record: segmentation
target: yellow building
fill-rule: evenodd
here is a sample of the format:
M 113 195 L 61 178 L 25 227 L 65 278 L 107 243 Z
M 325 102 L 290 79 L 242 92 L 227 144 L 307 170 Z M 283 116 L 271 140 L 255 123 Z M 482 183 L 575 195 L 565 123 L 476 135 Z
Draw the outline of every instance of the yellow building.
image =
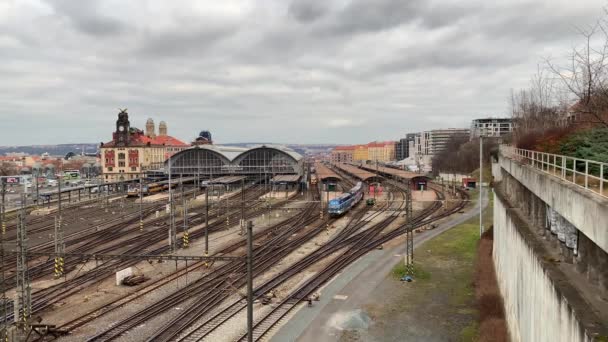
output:
M 392 141 L 389 141 L 384 143 L 384 147 L 383 154 L 384 161 L 391 161 L 396 160 L 396 142 Z
M 365 161 L 369 160 L 369 156 L 368 147 L 367 145 L 355 145 L 354 148 L 353 157 L 353 161 Z
M 372 142 L 368 144 L 368 160 L 373 161 L 386 162 L 390 161 L 395 160 L 395 142 L 388 141 L 386 142 Z
M 136 128 L 130 126 L 127 112 L 123 110 L 119 113 L 116 125 L 116 130 L 113 134 L 113 140 L 107 143 L 102 143 L 100 147 L 101 153 L 102 177 L 105 182 L 109 182 L 139 178 L 144 170 L 151 167 L 155 168 L 163 165 L 164 161 L 171 155 L 189 147 L 190 146 L 177 139 L 167 135 L 167 128 L 165 123 L 161 122 L 159 136 L 154 133 L 153 121 L 149 119 L 146 125 L 146 133 Z

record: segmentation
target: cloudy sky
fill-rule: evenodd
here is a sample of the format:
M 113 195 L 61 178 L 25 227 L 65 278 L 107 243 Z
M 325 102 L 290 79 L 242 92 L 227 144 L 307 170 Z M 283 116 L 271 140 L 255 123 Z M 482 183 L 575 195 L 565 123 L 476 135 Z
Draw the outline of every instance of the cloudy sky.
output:
M 148 117 L 167 121 L 170 134 L 189 141 L 202 129 L 211 130 L 217 142 L 268 141 L 290 143 L 357 143 L 383 139 L 398 139 L 408 132 L 447 127 L 467 127 L 473 118 L 483 116 L 505 116 L 508 112 L 509 89 L 525 87 L 543 57 L 563 58 L 568 49 L 580 41 L 575 29 L 599 19 L 606 0 L 470 0 L 220 0 L 176 1 L 128 0 L 86 1 L 0 0 L 0 145 L 90 142 L 109 141 L 119 108 L 128 108 L 132 125 L 142 128 Z

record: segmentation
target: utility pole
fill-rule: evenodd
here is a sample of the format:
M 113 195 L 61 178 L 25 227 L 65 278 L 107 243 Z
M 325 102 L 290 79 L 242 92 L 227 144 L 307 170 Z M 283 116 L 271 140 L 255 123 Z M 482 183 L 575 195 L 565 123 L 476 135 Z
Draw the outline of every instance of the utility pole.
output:
M 209 198 L 208 187 L 208 183 L 205 188 L 205 212 L 206 210 L 205 217 L 205 247 L 205 256 L 208 256 L 209 252 L 209 238 L 208 240 L 209 234 Z
M 6 235 L 6 223 L 5 212 L 6 210 L 5 205 L 6 185 L 6 180 L 2 178 L 1 180 L 0 178 L 1 186 L 1 198 L 0 217 L 1 221 L 2 235 Z
M 412 204 L 411 181 L 407 181 L 406 198 L 406 237 L 406 271 L 409 276 L 414 276 L 414 235 L 413 228 L 410 224 L 413 215 Z
M 61 190 L 61 174 L 58 178 L 58 213 L 55 217 L 54 248 L 56 254 L 54 260 L 54 276 L 56 279 L 61 277 L 64 272 L 64 260 L 63 255 L 65 246 L 63 236 L 62 213 Z
M 253 251 L 253 235 L 252 233 L 253 225 L 252 221 L 248 221 L 247 226 L 247 334 L 249 342 L 253 342 L 253 260 L 254 256 Z
M 0 209 L 2 229 L 2 234 L 0 234 L 0 288 L 1 292 L 0 303 L 1 307 L 0 308 L 1 319 L 0 324 L 0 337 L 1 341 L 8 341 L 8 305 L 6 293 L 5 273 L 4 260 L 4 240 L 5 226 L 6 224 L 4 218 L 4 202 L 5 190 L 6 186 L 5 179 L 1 178 L 0 177 L 0 181 L 2 189 L 2 205 Z
M 186 198 L 184 190 L 184 185 L 182 179 L 182 175 L 180 175 L 180 182 L 182 199 L 183 211 L 184 216 L 183 217 L 183 237 L 182 235 L 183 248 L 188 248 L 189 243 L 188 222 L 188 210 Z
M 228 197 L 227 197 L 223 199 L 225 206 L 226 224 L 226 229 L 227 231 L 230 227 L 230 213 Z M 226 186 L 225 184 L 222 188 L 222 194 L 225 195 L 226 193 Z
M 174 206 L 172 186 L 172 175 L 171 160 L 170 156 L 168 161 L 169 167 L 169 198 L 170 220 L 169 241 L 172 254 L 175 253 L 177 249 L 176 246 L 176 238 L 174 210 Z
M 483 203 L 483 176 L 482 178 L 483 172 L 483 138 L 480 134 L 480 154 L 479 159 L 480 157 L 479 188 L 479 220 L 480 238 L 483 233 L 483 223 L 482 219 Z
M 375 186 L 374 187 L 374 204 L 376 201 L 376 194 L 378 190 L 378 188 L 379 182 L 377 181 Z M 376 175 L 378 178 L 378 161 L 377 159 L 375 160 L 376 166 Z M 408 218 L 409 220 L 409 217 Z
M 143 224 L 143 178 L 142 167 L 140 163 L 140 169 L 139 190 L 139 198 L 140 202 L 139 207 L 139 220 L 140 230 L 142 233 L 144 229 Z
M 244 207 L 244 177 L 241 181 L 241 207 L 240 205 L 241 211 L 241 216 L 240 223 L 241 231 L 241 235 L 244 235 L 245 233 L 245 226 Z
M 35 184 L 36 188 L 36 208 L 40 207 L 39 206 L 39 183 L 38 178 L 39 180 L 39 171 L 40 170 L 36 169 L 35 174 L 36 180 Z
M 322 191 L 320 191 L 320 200 L 321 204 L 320 213 L 320 219 L 323 220 L 324 212 L 324 206 L 322 194 Z M 319 179 L 319 182 L 317 186 L 322 190 L 323 188 L 323 184 Z M 325 189 L 327 192 L 327 184 L 325 184 Z
M 25 203 L 26 199 L 25 194 L 22 194 L 21 209 L 19 216 L 19 224 L 17 232 L 17 240 L 19 253 L 17 259 L 17 297 L 15 303 L 15 312 L 14 316 L 16 322 L 20 322 L 23 326 L 24 330 L 27 330 L 27 323 L 31 314 L 31 287 L 29 281 L 27 258 L 27 233 L 25 223 Z

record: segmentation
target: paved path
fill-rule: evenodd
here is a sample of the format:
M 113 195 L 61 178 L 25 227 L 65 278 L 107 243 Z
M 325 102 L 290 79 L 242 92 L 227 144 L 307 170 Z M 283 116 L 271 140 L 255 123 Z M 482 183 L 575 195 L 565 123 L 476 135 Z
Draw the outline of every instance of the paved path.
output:
M 370 320 L 361 309 L 369 295 L 386 277 L 395 265 L 402 260 L 405 252 L 405 244 L 396 247 L 371 251 L 349 266 L 321 290 L 321 300 L 311 308 L 305 307 L 300 310 L 284 325 L 277 332 L 272 338 L 272 342 L 298 341 L 303 342 L 322 342 L 339 340 L 342 328 L 365 328 Z M 437 228 L 415 235 L 415 248 L 426 241 L 453 227 L 462 223 L 479 214 L 479 202 L 473 207 L 463 214 L 457 214 L 440 224 Z M 484 209 L 488 202 L 486 198 L 483 202 Z

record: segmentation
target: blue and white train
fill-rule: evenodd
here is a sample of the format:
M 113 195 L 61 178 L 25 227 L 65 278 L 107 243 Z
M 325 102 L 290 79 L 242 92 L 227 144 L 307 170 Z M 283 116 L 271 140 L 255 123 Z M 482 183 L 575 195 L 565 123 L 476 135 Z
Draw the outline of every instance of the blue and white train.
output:
M 347 192 L 340 196 L 336 198 L 329 201 L 328 212 L 330 216 L 339 216 L 345 213 L 358 203 L 363 197 L 363 187 L 361 182 L 358 182 L 355 186 Z

